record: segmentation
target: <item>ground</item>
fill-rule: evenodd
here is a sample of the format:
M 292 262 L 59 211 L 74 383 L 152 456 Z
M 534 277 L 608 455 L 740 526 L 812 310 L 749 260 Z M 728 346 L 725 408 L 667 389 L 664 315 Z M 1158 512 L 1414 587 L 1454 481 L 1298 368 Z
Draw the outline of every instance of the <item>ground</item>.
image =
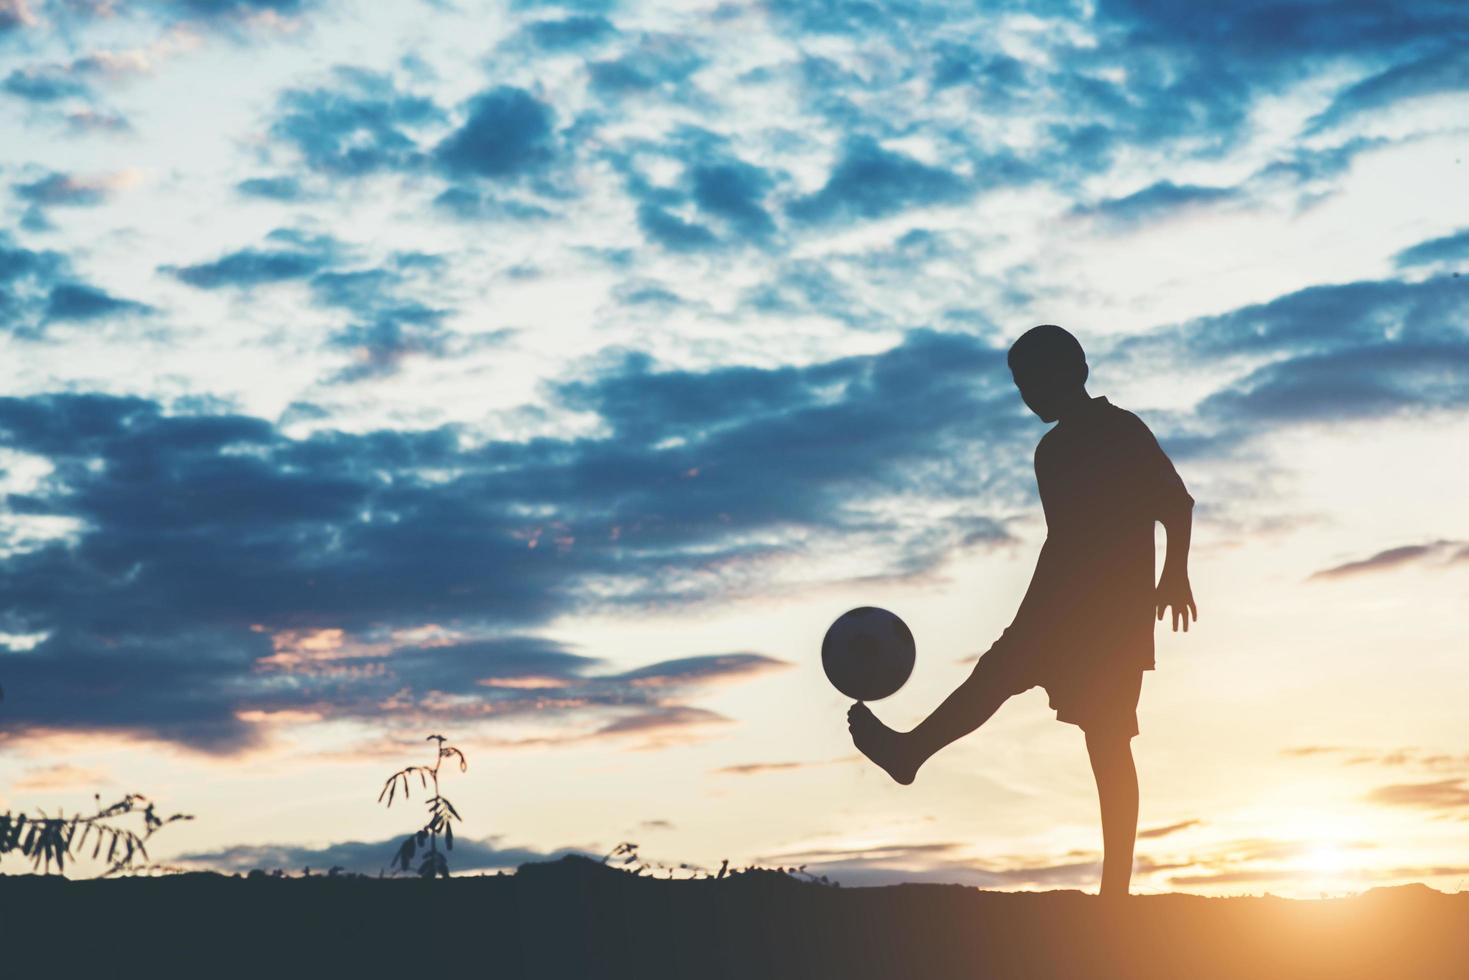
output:
M 618 871 L 581 858 L 523 866 L 516 874 L 431 881 L 363 878 L 246 878 L 204 874 L 84 882 L 24 875 L 0 876 L 0 911 L 7 972 L 21 977 L 43 968 L 56 977 L 106 970 L 145 976 L 318 975 L 591 978 L 769 978 L 1128 977 L 1132 978 L 1469 977 L 1469 894 L 1447 895 L 1419 886 L 1375 890 L 1353 898 L 1310 901 L 1170 895 L 1136 897 L 1118 906 L 1073 890 L 1019 895 L 942 884 L 840 889 L 765 870 L 714 880 L 665 880 Z

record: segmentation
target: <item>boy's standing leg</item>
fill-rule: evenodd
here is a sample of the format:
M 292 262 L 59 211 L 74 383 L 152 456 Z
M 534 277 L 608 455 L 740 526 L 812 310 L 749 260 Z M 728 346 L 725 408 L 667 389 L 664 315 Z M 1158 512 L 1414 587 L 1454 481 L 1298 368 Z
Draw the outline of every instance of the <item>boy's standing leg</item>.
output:
M 1099 730 L 1086 733 L 1086 744 L 1098 792 L 1103 834 L 1104 856 L 1100 894 L 1105 897 L 1125 897 L 1128 893 L 1133 861 L 1139 806 L 1139 787 L 1129 734 L 1112 731 Z

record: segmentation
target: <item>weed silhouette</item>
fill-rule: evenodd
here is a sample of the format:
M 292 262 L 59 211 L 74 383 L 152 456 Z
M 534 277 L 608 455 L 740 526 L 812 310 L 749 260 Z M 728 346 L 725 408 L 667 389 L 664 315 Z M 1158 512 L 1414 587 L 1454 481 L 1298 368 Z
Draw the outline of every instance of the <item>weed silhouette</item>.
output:
M 34 870 L 49 874 L 53 860 L 58 873 L 64 871 L 67 859 L 76 860 L 74 850 L 85 855 L 84 846 L 89 839 L 94 842 L 90 858 L 104 860 L 109 865 L 99 878 L 141 868 L 137 861 L 148 859 L 146 844 L 159 829 L 174 822 L 193 819 L 192 815 L 177 813 L 166 818 L 158 816 L 154 804 L 141 794 L 129 794 L 122 799 L 104 807 L 99 794 L 95 796 L 97 811 L 89 815 L 76 814 L 67 819 L 60 811 L 53 817 L 42 811 L 36 816 L 8 811 L 0 815 L 0 856 L 15 850 L 31 860 Z M 142 818 L 141 832 L 125 823 L 130 814 Z
M 672 879 L 676 872 L 687 872 L 689 878 L 696 880 L 710 879 L 717 880 L 747 874 L 777 874 L 816 884 L 839 887 L 839 883 L 832 881 L 826 876 L 807 871 L 805 865 L 787 867 L 783 866 L 771 868 L 756 864 L 737 869 L 731 869 L 729 859 L 723 859 L 717 873 L 701 866 L 684 862 L 674 865 L 646 859 L 641 856 L 638 843 L 624 841 L 619 843 L 603 857 L 601 863 L 636 876 L 655 876 L 658 871 L 665 871 L 665 877 Z
M 444 759 L 454 757 L 458 759 L 461 772 L 467 771 L 467 760 L 457 747 L 445 744 L 446 736 L 434 734 L 425 739 L 436 743 L 436 756 L 432 766 L 412 765 L 392 774 L 386 781 L 378 799 L 390 808 L 400 783 L 405 799 L 410 796 L 411 775 L 418 775 L 423 789 L 432 788 L 432 796 L 426 801 L 428 819 L 424 826 L 404 840 L 395 853 L 390 864 L 407 873 L 418 852 L 428 845 L 416 872 L 421 878 L 450 877 L 446 851 L 453 850 L 452 820 L 463 820 L 450 801 L 441 794 L 439 784 L 439 768 Z M 440 851 L 438 844 L 440 834 L 444 836 L 445 851 Z

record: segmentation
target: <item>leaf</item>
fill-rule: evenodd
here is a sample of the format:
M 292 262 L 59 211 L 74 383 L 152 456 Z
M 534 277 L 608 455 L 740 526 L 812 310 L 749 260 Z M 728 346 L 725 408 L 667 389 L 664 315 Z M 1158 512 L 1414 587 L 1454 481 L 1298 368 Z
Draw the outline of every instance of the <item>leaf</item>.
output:
M 452 825 L 446 825 L 445 832 L 446 847 L 449 851 L 453 849 L 453 834 Z
M 414 836 L 410 836 L 403 841 L 398 850 L 392 863 L 401 865 L 402 870 L 406 872 L 409 868 L 411 862 L 416 850 L 416 844 Z

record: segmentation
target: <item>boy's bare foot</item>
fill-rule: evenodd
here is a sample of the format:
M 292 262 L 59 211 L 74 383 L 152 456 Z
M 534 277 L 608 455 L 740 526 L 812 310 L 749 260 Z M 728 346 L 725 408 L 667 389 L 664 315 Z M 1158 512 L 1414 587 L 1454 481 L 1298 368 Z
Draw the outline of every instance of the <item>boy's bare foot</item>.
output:
M 849 709 L 848 716 L 849 728 L 856 748 L 885 771 L 899 784 L 906 785 L 913 783 L 918 764 L 907 750 L 904 735 L 883 724 L 864 703 L 859 702 Z

